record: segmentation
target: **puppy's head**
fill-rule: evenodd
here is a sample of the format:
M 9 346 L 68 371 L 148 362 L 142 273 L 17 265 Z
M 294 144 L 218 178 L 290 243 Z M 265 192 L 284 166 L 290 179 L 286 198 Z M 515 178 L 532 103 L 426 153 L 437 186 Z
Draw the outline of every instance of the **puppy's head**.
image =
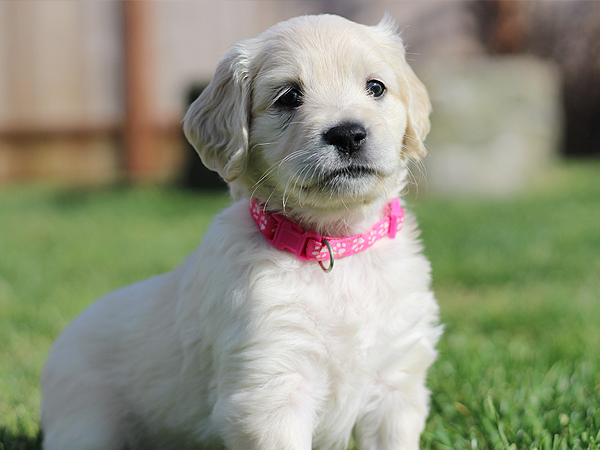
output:
M 274 209 L 302 218 L 316 226 L 336 217 L 348 223 L 348 214 L 363 218 L 399 192 L 405 183 L 408 159 L 417 160 L 426 153 L 422 142 L 429 130 L 430 105 L 426 90 L 406 62 L 404 46 L 391 21 L 385 20 L 373 27 L 356 24 L 335 15 L 302 16 L 278 24 L 257 37 L 235 45 L 219 64 L 212 82 L 190 108 L 183 123 L 186 136 L 199 153 L 206 166 L 217 171 L 241 195 L 254 196 Z

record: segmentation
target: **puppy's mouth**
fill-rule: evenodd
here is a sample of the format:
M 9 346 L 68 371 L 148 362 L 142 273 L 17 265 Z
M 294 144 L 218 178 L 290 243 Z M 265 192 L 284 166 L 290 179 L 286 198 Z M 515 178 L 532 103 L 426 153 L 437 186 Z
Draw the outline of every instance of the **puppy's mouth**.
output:
M 377 175 L 377 171 L 374 169 L 366 166 L 353 165 L 338 169 L 325 173 L 320 180 L 320 185 L 325 186 L 338 183 L 338 182 L 345 181 L 356 180 L 367 177 Z

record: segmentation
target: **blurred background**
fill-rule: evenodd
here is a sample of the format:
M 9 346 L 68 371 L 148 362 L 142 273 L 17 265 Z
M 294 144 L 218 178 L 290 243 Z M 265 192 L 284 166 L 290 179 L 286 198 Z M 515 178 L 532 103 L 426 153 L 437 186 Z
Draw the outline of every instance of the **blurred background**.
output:
M 426 159 L 427 191 L 444 193 L 465 192 L 500 194 L 520 190 L 543 169 L 561 158 L 600 157 L 600 2 L 575 0 L 555 1 L 433 1 L 269 0 L 141 1 L 79 2 L 55 0 L 51 1 L 0 1 L 0 185 L 37 181 L 53 181 L 76 185 L 104 185 L 114 183 L 180 183 L 205 188 L 219 182 L 202 168 L 182 137 L 181 122 L 186 107 L 210 80 L 218 61 L 232 43 L 256 35 L 277 22 L 297 15 L 331 12 L 365 24 L 376 24 L 387 11 L 397 22 L 408 47 L 408 59 L 428 87 L 434 104 L 433 125 L 427 144 L 431 157 Z
M 0 1 L 0 450 L 39 450 L 39 378 L 49 348 L 63 328 L 94 299 L 118 287 L 174 268 L 196 247 L 213 216 L 230 202 L 226 191 L 198 191 L 224 187 L 215 174 L 205 169 L 182 135 L 181 122 L 186 108 L 209 82 L 220 58 L 234 42 L 255 36 L 277 22 L 297 15 L 330 12 L 367 24 L 377 24 L 387 12 L 397 23 L 407 45 L 409 62 L 426 85 L 433 101 L 432 130 L 426 142 L 430 155 L 413 171 L 418 199 L 407 197 L 418 218 L 445 329 L 437 361 L 429 375 L 432 400 L 430 419 L 422 439 L 422 449 L 600 449 L 600 175 L 600 1 L 539 1 L 247 0 L 161 1 Z

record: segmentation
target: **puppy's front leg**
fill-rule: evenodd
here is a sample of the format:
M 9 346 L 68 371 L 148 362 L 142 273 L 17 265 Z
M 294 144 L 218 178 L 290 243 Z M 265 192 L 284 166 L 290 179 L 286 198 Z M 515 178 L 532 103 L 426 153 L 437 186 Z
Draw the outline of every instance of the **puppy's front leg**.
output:
M 411 375 L 409 379 L 399 387 L 379 386 L 377 398 L 377 407 L 360 417 L 354 429 L 354 436 L 358 450 L 418 450 L 420 436 L 424 428 L 428 412 L 429 392 L 425 387 L 424 376 Z
M 235 384 L 227 395 L 221 397 L 215 406 L 212 418 L 228 450 L 310 450 L 317 409 L 317 403 L 311 389 L 311 383 L 306 376 L 296 373 L 265 375 L 247 374 L 242 383 Z

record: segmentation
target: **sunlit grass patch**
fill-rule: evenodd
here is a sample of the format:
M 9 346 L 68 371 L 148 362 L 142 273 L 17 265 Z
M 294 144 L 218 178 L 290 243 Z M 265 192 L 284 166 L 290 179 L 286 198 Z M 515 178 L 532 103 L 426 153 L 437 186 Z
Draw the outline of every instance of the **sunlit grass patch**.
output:
M 434 287 L 446 329 L 439 346 L 439 358 L 430 371 L 429 384 L 432 394 L 431 414 L 421 442 L 424 449 L 599 449 L 600 443 L 600 163 L 568 164 L 547 175 L 540 186 L 514 199 L 455 199 L 422 196 L 409 204 L 420 220 L 426 255 L 432 260 Z M 18 187 L 0 190 L 0 449 L 38 449 L 39 377 L 47 352 L 56 336 L 81 310 L 104 293 L 134 281 L 172 268 L 196 247 L 213 216 L 229 202 L 226 194 L 198 194 L 163 188 L 123 189 L 80 191 Z

